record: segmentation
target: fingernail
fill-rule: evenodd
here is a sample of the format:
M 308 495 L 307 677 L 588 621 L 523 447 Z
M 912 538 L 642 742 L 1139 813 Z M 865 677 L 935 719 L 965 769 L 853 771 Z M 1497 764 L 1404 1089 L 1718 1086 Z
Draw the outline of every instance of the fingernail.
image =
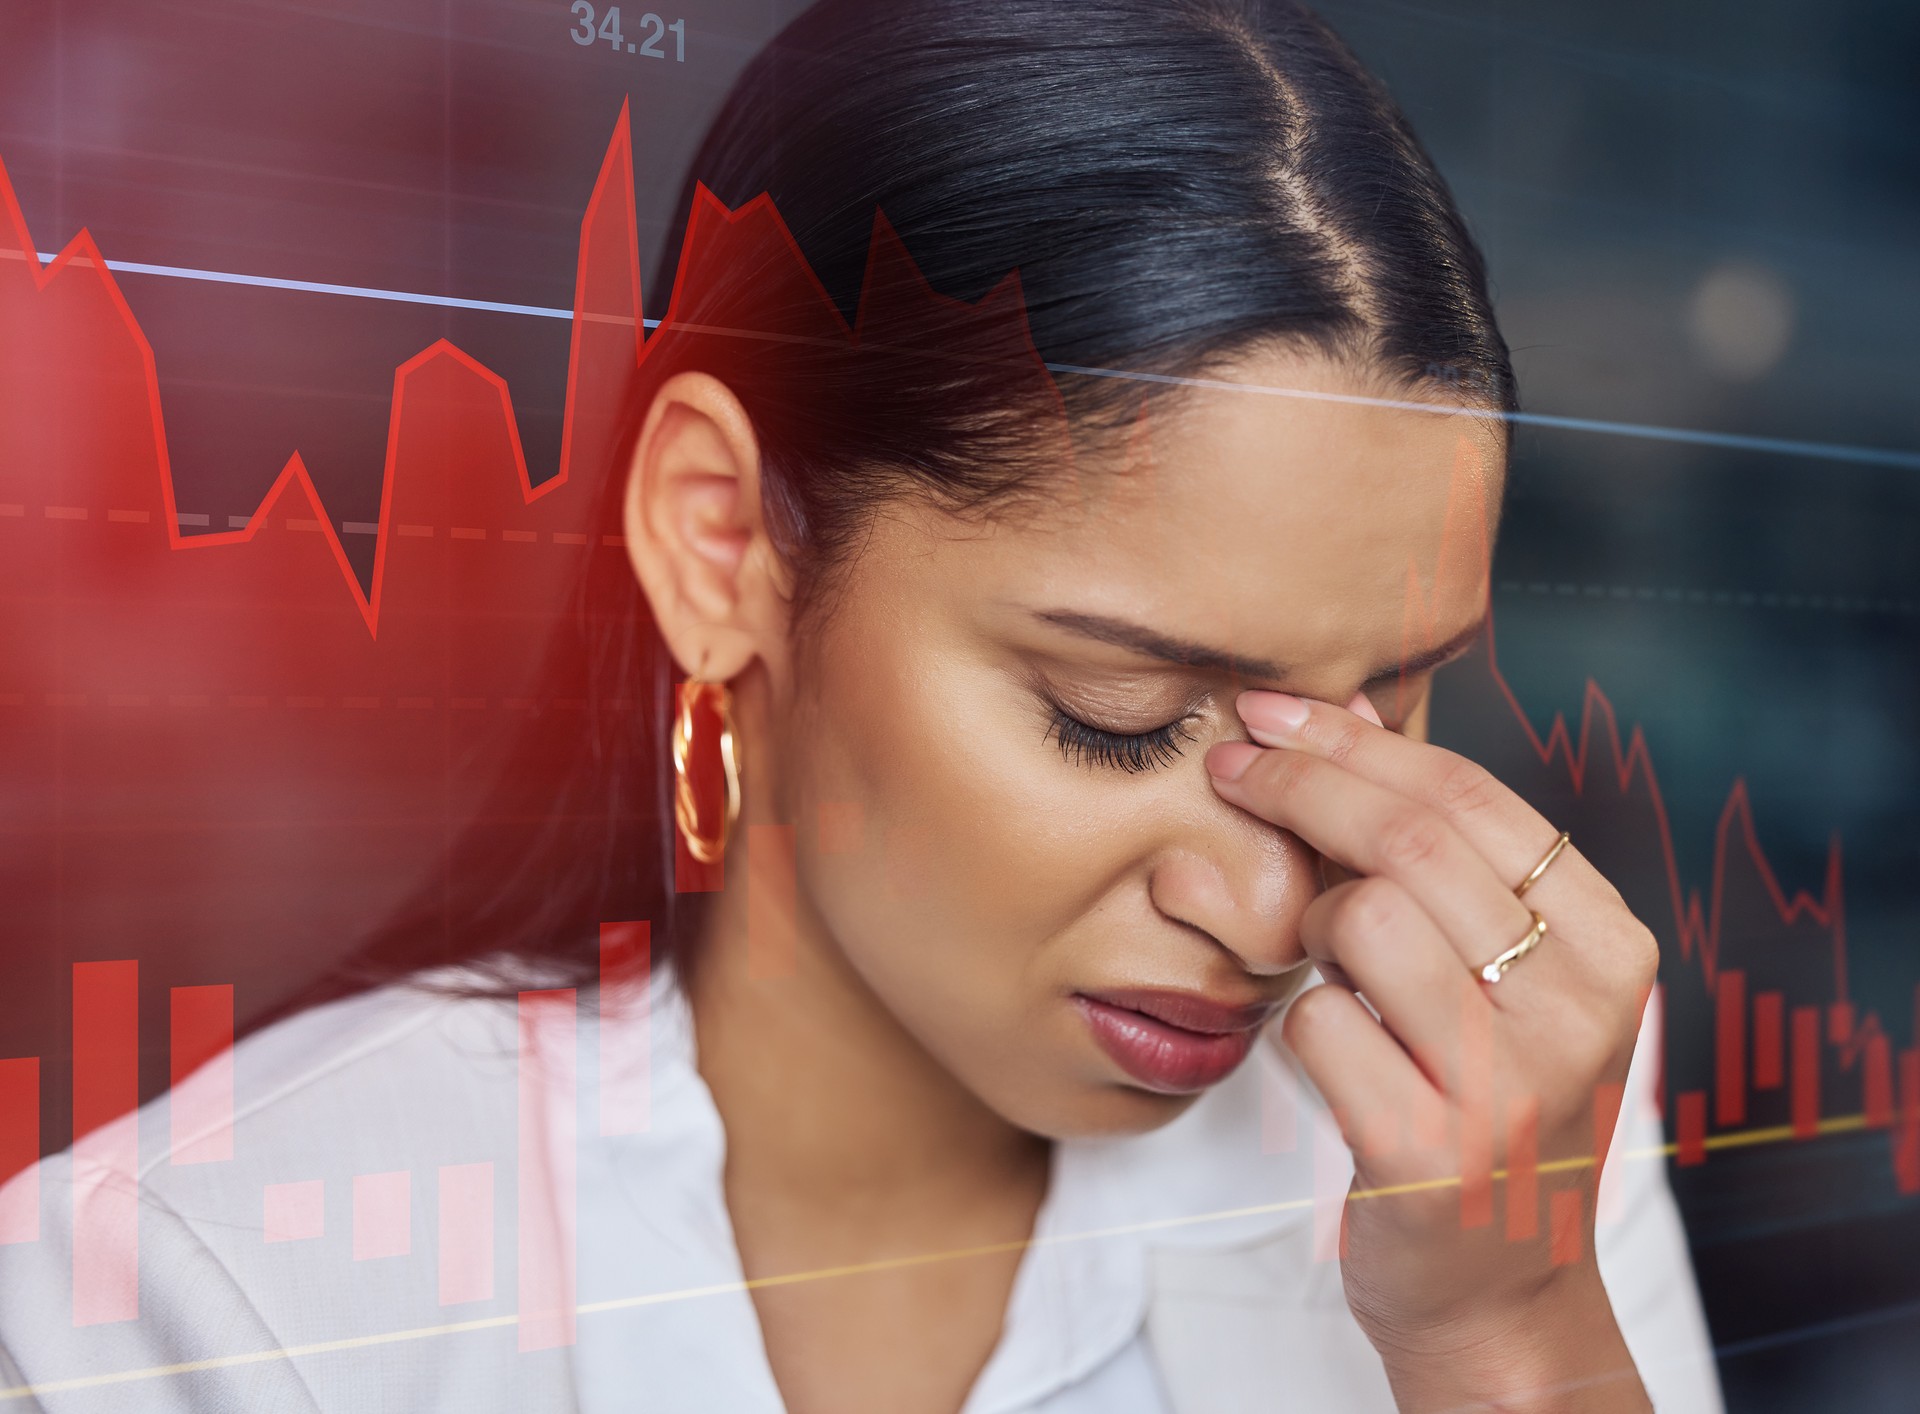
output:
M 1246 691 L 1237 698 L 1237 709 L 1242 719 L 1251 730 L 1267 735 L 1290 738 L 1307 722 L 1310 707 L 1303 699 L 1289 694 L 1269 691 Z
M 1232 781 L 1239 779 L 1258 755 L 1260 748 L 1248 743 L 1235 741 L 1219 743 L 1210 748 L 1205 759 L 1207 770 L 1217 779 Z
M 1347 706 L 1347 710 L 1378 726 L 1385 726 L 1382 719 L 1365 693 L 1357 693 Z

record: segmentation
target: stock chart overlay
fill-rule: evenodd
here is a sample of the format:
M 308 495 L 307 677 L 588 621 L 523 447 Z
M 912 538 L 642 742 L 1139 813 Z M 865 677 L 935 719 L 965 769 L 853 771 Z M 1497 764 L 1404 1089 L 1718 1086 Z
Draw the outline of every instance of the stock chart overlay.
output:
M 235 1045 L 410 898 L 480 811 L 526 829 L 552 785 L 541 776 L 601 686 L 549 646 L 585 562 L 626 553 L 600 492 L 620 446 L 622 394 L 673 314 L 652 272 L 686 240 L 680 272 L 780 243 L 777 210 L 696 199 L 692 233 L 673 224 L 682 172 L 733 77 L 799 7 L 732 0 L 671 11 L 531 0 L 306 4 L 18 5 L 0 23 L 0 1049 L 0 1180 L 64 1149 L 112 1174 L 236 1161 Z M 1920 26 L 1891 6 L 1712 8 L 1656 34 L 1580 10 L 1350 2 L 1323 8 L 1407 106 L 1485 244 L 1524 399 L 1483 639 L 1437 679 L 1433 738 L 1482 762 L 1576 840 L 1660 941 L 1659 1149 L 1623 1159 L 1669 1167 L 1733 1409 L 1908 1408 L 1920 1322 L 1920 714 L 1920 428 L 1913 230 L 1920 115 L 1893 56 L 1920 59 Z M 523 1124 L 493 1157 L 403 1155 L 366 1171 L 290 1173 L 247 1199 L 262 1242 L 327 1245 L 331 1260 L 413 1266 L 449 1320 L 516 1321 L 523 1351 L 571 1344 L 580 1292 L 531 1245 L 496 1279 L 495 1217 L 534 1192 L 525 1175 L 551 1161 Z M 582 1141 L 647 1131 L 649 1016 L 607 1013 L 578 1032 L 572 991 L 521 992 L 511 1081 L 523 1110 L 582 1105 Z M 132 1186 L 75 1223 L 71 1321 L 106 1326 L 138 1315 L 143 1222 Z M 604 976 L 646 973 L 650 919 L 600 919 Z M 43 1243 L 42 1193 L 29 1182 L 3 1190 L 0 1245 Z M 829 339 L 885 312 L 808 310 Z M 1286 1096 L 1274 1096 L 1267 1140 L 1293 1146 Z

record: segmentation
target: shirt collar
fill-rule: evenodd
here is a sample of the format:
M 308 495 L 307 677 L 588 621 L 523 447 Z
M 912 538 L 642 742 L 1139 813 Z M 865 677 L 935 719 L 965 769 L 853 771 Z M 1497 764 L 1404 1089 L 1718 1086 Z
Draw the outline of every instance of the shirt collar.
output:
M 1072 1139 L 1055 1144 L 1051 1186 L 1016 1282 L 1002 1337 L 962 1414 L 991 1414 L 1027 1408 L 1077 1381 L 1120 1352 L 1142 1330 L 1150 1297 L 1150 1252 L 1162 1246 L 1234 1246 L 1311 1220 L 1310 1124 L 1316 1100 L 1277 1046 L 1265 1040 L 1233 1075 L 1201 1096 L 1178 1119 L 1150 1133 L 1107 1139 Z
M 1049 1188 L 1016 1275 L 1000 1339 L 970 1394 L 962 1414 L 998 1414 L 1027 1408 L 1082 1379 L 1121 1351 L 1143 1329 L 1149 1298 L 1149 1255 L 1154 1246 L 1232 1244 L 1311 1219 L 1307 1090 L 1274 1044 L 1262 1043 L 1234 1074 L 1204 1094 L 1175 1121 L 1147 1134 L 1104 1139 L 1068 1139 L 1054 1144 Z M 645 1271 L 649 1289 L 737 1284 L 743 1276 L 721 1186 L 725 1130 L 696 1064 L 691 1009 L 669 969 L 658 969 L 642 994 L 603 1000 L 599 1026 L 631 1025 L 636 1014 L 646 1017 L 650 1114 L 646 1133 L 602 1145 L 607 1167 L 583 1164 L 582 1214 L 593 1211 L 589 1190 L 597 1170 L 624 1209 L 628 1240 L 607 1243 L 627 1272 Z M 771 1377 L 747 1292 L 678 1301 L 688 1310 L 671 1321 L 677 1336 L 732 1362 L 756 1395 L 771 1394 Z M 600 1263 L 583 1251 L 582 1300 L 593 1300 L 586 1278 Z M 589 1316 L 580 1329 L 584 1346 L 597 1316 Z

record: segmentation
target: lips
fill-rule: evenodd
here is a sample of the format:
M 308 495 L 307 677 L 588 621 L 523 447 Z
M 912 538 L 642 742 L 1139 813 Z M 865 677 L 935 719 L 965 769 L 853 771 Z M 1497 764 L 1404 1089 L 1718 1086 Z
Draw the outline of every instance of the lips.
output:
M 1141 1087 L 1163 1093 L 1192 1093 L 1218 1082 L 1240 1064 L 1257 1040 L 1260 1026 L 1273 1014 L 1274 1004 L 1234 1005 L 1191 993 L 1143 989 L 1118 989 L 1077 993 L 1073 997 L 1101 1048 Z

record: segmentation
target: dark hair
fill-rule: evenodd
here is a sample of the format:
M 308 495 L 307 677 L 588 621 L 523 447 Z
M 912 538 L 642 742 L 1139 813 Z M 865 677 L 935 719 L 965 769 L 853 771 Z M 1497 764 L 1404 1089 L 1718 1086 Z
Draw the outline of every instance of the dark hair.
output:
M 768 520 L 805 587 L 843 558 L 866 517 L 887 497 L 918 493 L 960 511 L 1045 492 L 1046 470 L 1024 454 L 1035 416 L 1054 406 L 1083 441 L 1126 426 L 1147 397 L 1178 396 L 1168 377 L 1200 375 L 1257 344 L 1294 341 L 1366 371 L 1395 393 L 1415 389 L 1499 414 L 1516 404 L 1511 364 L 1492 315 L 1482 260 L 1428 156 L 1384 91 L 1316 15 L 1288 0 L 824 0 L 799 17 L 743 71 L 694 160 L 678 215 L 686 238 L 650 290 L 673 293 L 632 392 L 626 451 L 659 379 L 685 367 L 723 375 L 750 414 L 764 454 Z M 671 670 L 622 556 L 597 554 L 583 586 L 578 641 L 556 650 L 557 670 L 589 677 L 573 694 L 628 704 L 579 728 L 534 732 L 507 774 L 499 819 L 541 815 L 538 836 L 479 825 L 427 895 L 363 954 L 362 978 L 460 958 L 517 958 L 566 979 L 590 977 L 601 919 L 651 919 L 656 960 L 686 943 L 688 915 L 676 912 L 665 734 Z M 967 311 L 1015 272 L 1026 323 L 1011 343 L 1006 322 Z M 620 477 L 609 475 L 606 521 L 616 527 Z M 751 220 L 726 213 L 767 196 Z M 945 303 L 908 289 L 921 275 Z

